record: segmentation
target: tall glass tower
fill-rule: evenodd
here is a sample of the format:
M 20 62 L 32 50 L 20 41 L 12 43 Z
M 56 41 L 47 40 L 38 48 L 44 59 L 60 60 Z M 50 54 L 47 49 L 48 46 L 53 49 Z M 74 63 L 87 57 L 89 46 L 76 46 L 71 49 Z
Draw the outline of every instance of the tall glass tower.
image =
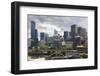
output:
M 36 28 L 35 30 L 36 26 L 35 28 L 35 22 L 33 21 L 31 21 L 31 45 L 32 47 L 36 45 L 38 42 L 38 32 Z
M 38 37 L 37 29 L 35 29 L 35 22 L 33 21 L 31 21 L 31 39 L 33 39 L 33 40 Z

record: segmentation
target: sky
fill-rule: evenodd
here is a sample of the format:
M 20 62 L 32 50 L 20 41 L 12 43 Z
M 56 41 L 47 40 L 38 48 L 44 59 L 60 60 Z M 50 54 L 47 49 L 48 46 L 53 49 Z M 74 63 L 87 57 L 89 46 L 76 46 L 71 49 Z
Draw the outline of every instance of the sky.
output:
M 38 31 L 38 36 L 40 36 L 40 32 L 44 32 L 48 34 L 49 36 L 53 36 L 54 34 L 54 30 L 57 30 L 59 34 L 63 36 L 64 31 L 70 31 L 71 27 L 71 25 L 76 24 L 78 26 L 80 26 L 86 29 L 87 31 L 88 25 L 88 17 L 76 16 L 57 16 L 53 15 L 55 16 L 51 15 L 34 15 L 30 14 L 26 17 L 28 17 L 28 38 L 30 38 L 30 32 L 31 34 L 30 30 L 31 26 L 30 28 L 31 25 L 30 22 L 33 21 L 36 23 L 36 28 Z

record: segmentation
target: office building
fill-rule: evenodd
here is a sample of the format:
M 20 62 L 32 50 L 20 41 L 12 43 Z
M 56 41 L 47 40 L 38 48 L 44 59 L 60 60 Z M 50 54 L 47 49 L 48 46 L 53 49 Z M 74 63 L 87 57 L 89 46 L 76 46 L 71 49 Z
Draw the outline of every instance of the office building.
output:
M 75 37 L 77 34 L 77 26 L 78 25 L 74 24 L 71 26 L 71 38 L 75 38 Z
M 47 40 L 48 36 L 49 35 L 43 32 L 41 32 L 40 35 L 40 40 L 48 41 Z
M 31 44 L 32 47 L 36 45 L 37 45 L 38 41 L 38 32 L 36 28 L 35 30 L 36 26 L 35 28 L 35 22 L 33 21 L 31 21 L 31 41 L 32 39 Z
M 67 41 L 68 39 L 68 31 L 64 31 L 64 40 Z
M 31 21 L 31 39 L 33 39 L 33 40 L 37 38 L 38 38 L 38 33 L 36 28 L 35 30 L 35 22 L 33 21 Z
M 78 35 L 84 38 L 88 37 L 87 36 L 87 33 L 85 28 L 79 27 L 78 26 L 78 30 L 76 31 L 78 31 Z

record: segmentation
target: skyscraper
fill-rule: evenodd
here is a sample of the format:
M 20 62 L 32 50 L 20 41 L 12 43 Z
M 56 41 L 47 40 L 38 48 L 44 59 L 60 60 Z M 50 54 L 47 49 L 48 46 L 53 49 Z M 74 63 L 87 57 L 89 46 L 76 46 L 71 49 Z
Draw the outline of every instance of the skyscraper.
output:
M 36 30 L 35 27 L 35 22 L 33 21 L 31 21 L 31 39 L 35 40 L 33 39 L 38 38 L 37 28 Z
M 77 32 L 79 36 L 82 36 L 82 27 L 77 27 Z
M 33 21 L 31 21 L 31 38 L 32 42 L 31 40 L 31 46 L 33 46 L 37 45 L 38 41 L 38 32 L 36 28 L 35 30 L 35 22 Z
M 68 38 L 68 31 L 64 31 L 64 40 L 66 41 Z
M 43 32 L 41 32 L 40 35 L 40 40 L 48 41 L 47 40 L 48 36 L 49 35 Z
M 33 21 L 31 21 L 31 39 L 33 39 L 34 41 L 35 35 L 35 22 Z
M 87 36 L 87 33 L 85 28 L 79 27 L 78 28 L 77 32 L 78 34 L 78 35 L 84 38 L 88 37 Z
M 82 35 L 84 39 L 87 38 L 87 33 L 85 28 L 83 28 L 82 31 Z
M 71 38 L 75 38 L 75 37 L 77 34 L 77 26 L 78 25 L 74 24 L 71 26 Z
M 42 32 L 40 34 L 40 40 L 45 40 L 45 34 L 46 33 Z

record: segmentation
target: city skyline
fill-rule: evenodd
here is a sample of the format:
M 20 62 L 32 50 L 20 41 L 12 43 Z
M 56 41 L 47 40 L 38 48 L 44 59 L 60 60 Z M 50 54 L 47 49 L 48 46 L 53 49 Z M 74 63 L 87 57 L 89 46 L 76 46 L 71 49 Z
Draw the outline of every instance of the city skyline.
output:
M 87 45 L 88 47 L 88 41 L 87 41 L 88 39 L 86 27 L 80 26 L 79 25 L 80 18 L 77 18 L 78 21 L 75 24 L 74 22 L 73 24 L 73 19 L 77 19 L 73 17 L 72 16 L 69 20 L 69 22 L 72 22 L 71 24 L 67 26 L 68 17 L 56 16 L 43 16 L 39 17 L 37 16 L 36 18 L 32 16 L 33 17 L 30 21 L 28 18 L 28 35 L 30 35 L 30 38 L 28 38 L 28 53 L 29 59 L 27 60 L 34 59 L 32 60 L 37 59 L 38 59 L 42 57 L 44 60 L 48 60 L 63 59 L 71 59 L 84 58 L 88 58 L 88 50 Z M 81 18 L 83 21 L 87 19 L 88 18 Z M 66 20 L 66 21 L 64 24 L 63 21 Z M 39 22 L 40 19 L 41 22 Z M 37 19 L 38 21 L 36 21 Z
M 54 34 L 54 30 L 58 31 L 59 34 L 63 36 L 64 35 L 64 31 L 66 31 L 70 32 L 71 30 L 71 25 L 75 24 L 79 27 L 85 28 L 87 31 L 87 23 L 88 25 L 87 20 L 89 18 L 85 17 L 81 17 L 73 16 L 74 17 L 70 16 L 64 16 L 66 17 L 60 16 L 51 16 L 37 15 L 28 15 L 28 38 L 30 38 L 30 32 L 31 34 L 30 29 L 31 23 L 29 22 L 34 21 L 36 24 L 36 29 L 38 29 L 38 37 L 40 40 L 40 33 L 43 32 L 47 33 L 49 36 L 53 36 Z M 82 26 L 83 25 L 85 26 Z

